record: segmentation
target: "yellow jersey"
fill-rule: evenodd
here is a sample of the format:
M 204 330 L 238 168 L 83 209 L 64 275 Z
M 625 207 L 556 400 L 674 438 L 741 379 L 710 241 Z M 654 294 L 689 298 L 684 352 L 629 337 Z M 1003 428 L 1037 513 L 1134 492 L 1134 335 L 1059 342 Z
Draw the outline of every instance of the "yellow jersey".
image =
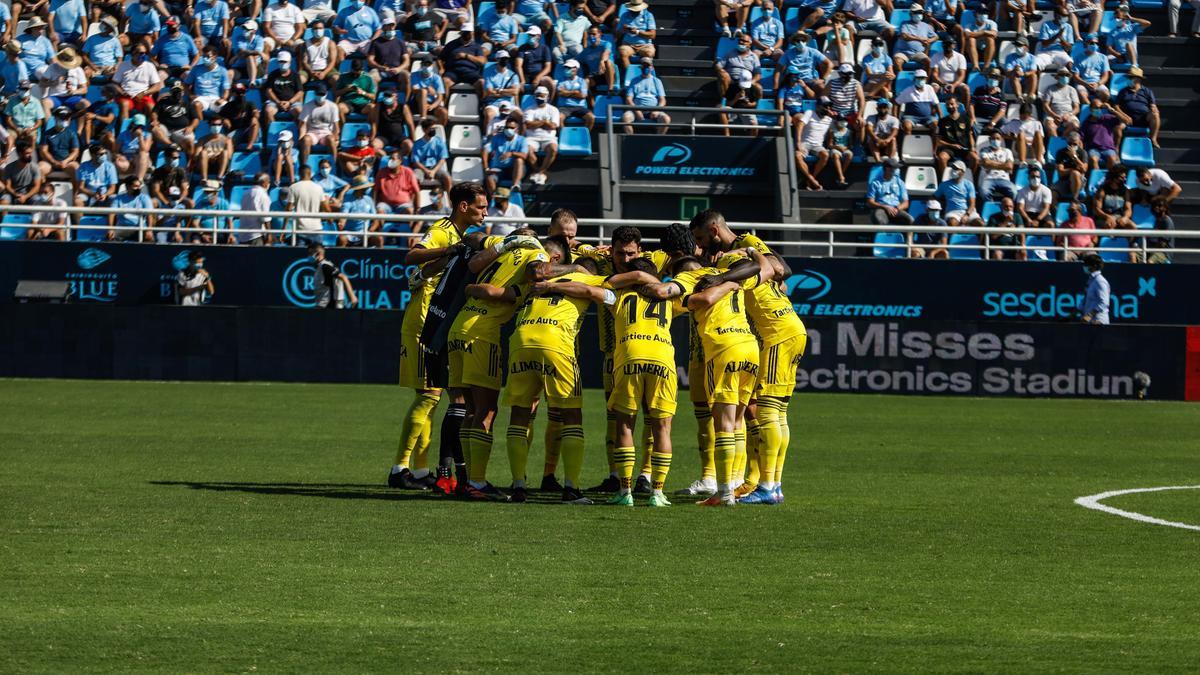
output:
M 806 334 L 805 326 L 794 310 L 793 304 L 779 283 L 772 281 L 757 285 L 747 298 L 747 306 L 748 316 L 754 330 L 762 340 L 764 345 L 773 345 L 796 336 Z M 735 240 L 734 247 L 738 249 L 753 248 L 765 254 L 772 252 L 760 239 L 753 235 L 743 234 Z M 726 269 L 745 255 L 739 253 L 730 253 L 723 255 L 716 265 L 721 269 Z
M 706 357 L 711 358 L 728 347 L 748 342 L 758 343 L 746 318 L 744 291 L 754 288 L 757 283 L 757 278 L 753 277 L 743 281 L 740 288 L 726 295 L 713 305 L 704 310 L 693 312 L 700 331 L 702 345 Z M 683 293 L 682 303 L 686 306 L 686 296 L 691 295 L 700 279 L 706 276 L 718 274 L 722 271 L 712 266 L 683 272 L 673 278 L 671 283 L 677 284 Z
M 674 348 L 670 331 L 671 320 L 687 310 L 676 300 L 651 300 L 630 289 L 615 291 L 617 301 L 609 307 L 617 337 L 613 361 L 618 365 L 631 360 L 651 361 L 674 366 Z
M 575 298 L 561 295 L 529 296 L 517 312 L 515 327 L 510 343 L 510 351 L 524 347 L 533 347 L 572 355 L 576 353 L 576 338 L 585 313 L 592 303 L 589 299 Z M 596 287 L 603 287 L 605 277 L 573 272 L 551 280 L 557 282 L 575 281 Z
M 402 333 L 416 335 L 421 333 L 432 297 L 441 277 L 440 273 L 434 277 L 425 281 L 422 285 L 411 291 L 411 296 L 405 311 L 402 326 Z M 461 235 L 449 218 L 444 218 L 433 223 L 424 233 L 421 239 L 416 243 L 415 247 L 424 249 L 443 248 L 455 245 L 461 241 Z M 431 261 L 420 265 L 421 269 L 431 263 Z
M 598 268 L 598 274 L 604 278 L 615 274 L 615 268 L 610 249 L 601 250 L 585 244 L 581 244 L 575 249 L 574 254 L 594 260 Z M 610 355 L 614 352 L 616 334 L 612 314 L 607 312 L 598 312 L 599 336 L 599 346 L 602 352 Z M 661 276 L 665 272 L 670 260 L 669 255 L 662 251 L 644 251 L 641 256 L 650 259 Z
M 501 300 L 469 298 L 456 317 L 450 331 L 450 336 L 461 339 L 480 339 L 499 345 L 501 327 L 514 316 L 517 304 Z M 490 265 L 478 274 L 475 283 L 487 284 L 504 289 L 512 287 L 517 288 L 518 304 L 526 294 L 529 283 L 526 271 L 529 264 L 535 262 L 549 262 L 549 257 L 540 245 L 536 248 L 523 248 L 510 250 L 502 254 Z M 494 238 L 489 238 L 485 243 L 486 248 Z

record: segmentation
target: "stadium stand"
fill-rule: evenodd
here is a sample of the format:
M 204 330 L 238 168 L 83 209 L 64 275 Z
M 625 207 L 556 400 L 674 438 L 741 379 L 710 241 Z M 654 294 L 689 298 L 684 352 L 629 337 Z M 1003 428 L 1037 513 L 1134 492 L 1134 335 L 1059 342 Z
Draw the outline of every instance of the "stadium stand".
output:
M 203 175 L 220 180 L 220 200 L 239 208 L 234 190 L 265 171 L 276 191 L 299 179 L 302 164 L 319 174 L 321 157 L 330 159 L 333 177 L 319 176 L 327 192 L 341 189 L 362 172 L 379 200 L 379 174 L 393 162 L 417 168 L 415 186 L 394 166 L 388 208 L 397 213 L 420 211 L 422 192 L 452 180 L 485 180 L 490 188 L 509 187 L 532 217 L 566 206 L 583 217 L 600 216 L 600 150 L 612 111 L 629 89 L 660 83 L 666 106 L 717 108 L 748 98 L 751 109 L 786 108 L 795 115 L 798 142 L 806 125 L 830 132 L 807 133 L 807 162 L 834 145 L 838 119 L 847 119 L 852 133 L 842 138 L 854 155 L 843 181 L 835 181 L 833 162 L 815 161 L 821 192 L 798 185 L 801 222 L 869 222 L 865 201 L 875 165 L 865 138 L 879 131 L 878 105 L 887 100 L 905 128 L 896 146 L 899 180 L 912 200 L 930 195 L 946 177 L 945 158 L 966 159 L 979 192 L 977 208 L 1028 186 L 1029 162 L 1039 164 L 1057 215 L 1074 198 L 1089 212 L 1107 171 L 1126 172 L 1128 191 L 1104 198 L 1126 202 L 1152 228 L 1149 199 L 1161 189 L 1176 229 L 1200 229 L 1200 117 L 1187 113 L 1200 99 L 1200 42 L 1186 2 L 1181 11 L 1156 0 L 1103 4 L 1098 34 L 1091 34 L 1092 3 L 1036 1 L 1036 12 L 1010 16 L 974 0 L 929 3 L 865 0 L 758 0 L 744 7 L 688 0 L 581 1 L 576 3 L 355 0 L 271 0 L 253 17 L 255 3 L 149 1 L 119 4 L 57 0 L 0 13 L 6 54 L 1 62 L 7 201 L 38 204 L 40 182 L 55 182 L 55 199 L 78 205 L 116 204 L 129 176 L 138 176 L 155 205 L 172 208 L 199 203 Z M 673 114 L 673 126 L 720 122 L 718 113 Z M 4 238 L 21 238 L 21 218 L 5 217 Z M 1134 177 L 1138 167 L 1153 167 L 1150 189 Z M 1003 149 L 988 147 L 988 130 L 999 127 Z M 863 236 L 860 254 L 871 255 L 875 237 Z M 953 95 L 962 107 L 958 122 L 949 117 Z M 505 135 L 506 118 L 518 124 L 512 139 Z M 434 123 L 430 139 L 420 125 L 426 117 Z M 95 232 L 76 231 L 72 238 L 94 238 Z

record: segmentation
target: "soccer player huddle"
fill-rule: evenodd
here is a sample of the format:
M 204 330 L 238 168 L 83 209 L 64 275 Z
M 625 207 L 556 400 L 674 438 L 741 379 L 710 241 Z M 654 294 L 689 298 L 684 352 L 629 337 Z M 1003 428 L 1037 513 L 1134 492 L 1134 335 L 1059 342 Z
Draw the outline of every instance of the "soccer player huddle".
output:
M 400 383 L 418 393 L 405 418 L 389 486 L 475 500 L 525 502 L 531 489 L 526 482 L 533 421 L 540 399 L 546 403 L 545 464 L 539 489 L 560 491 L 563 504 L 593 504 L 581 486 L 585 439 L 579 354 L 592 348 L 579 345 L 579 329 L 590 305 L 597 304 L 607 410 L 606 451 L 610 476 L 588 492 L 608 492 L 608 504 L 633 506 L 635 495 L 646 495 L 650 506 L 670 506 L 664 490 L 673 452 L 672 423 L 679 399 L 671 321 L 685 315 L 689 326 L 689 391 L 697 426 L 702 476 L 676 493 L 706 506 L 783 503 L 781 478 L 789 443 L 788 406 L 807 333 L 783 287 L 791 269 L 754 235 L 733 233 L 718 210 L 701 211 L 687 224 L 666 227 L 658 250 L 644 250 L 638 227 L 616 227 L 607 245 L 592 246 L 576 241 L 577 221 L 569 210 L 556 211 L 544 238 L 523 227 L 502 238 L 482 233 L 489 200 L 479 183 L 459 183 L 449 193 L 451 215 L 431 225 L 406 257 L 420 272 L 409 277 L 413 295 L 403 320 Z M 487 469 L 495 442 L 493 428 L 501 402 L 511 411 L 505 441 L 513 483 L 506 494 L 487 480 Z M 427 469 L 434 411 L 445 392 L 450 402 L 441 423 L 439 460 L 435 472 Z M 639 412 L 643 418 L 643 456 L 639 467 L 634 436 Z M 500 333 L 509 322 L 513 323 L 505 362 Z M 560 486 L 555 476 L 560 459 L 565 479 Z

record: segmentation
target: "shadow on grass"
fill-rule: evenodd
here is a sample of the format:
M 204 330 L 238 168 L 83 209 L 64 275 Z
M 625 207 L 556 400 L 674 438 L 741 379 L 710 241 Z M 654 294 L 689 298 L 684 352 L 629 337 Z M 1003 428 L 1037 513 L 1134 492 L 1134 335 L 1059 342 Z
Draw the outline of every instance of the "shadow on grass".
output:
M 398 490 L 379 485 L 332 483 L 260 483 L 238 482 L 149 481 L 151 485 L 178 487 L 217 492 L 242 492 L 267 495 L 297 496 L 336 499 L 401 500 L 418 500 L 434 502 L 465 502 L 462 500 L 441 496 L 428 492 Z M 560 492 L 530 492 L 528 503 L 560 505 Z

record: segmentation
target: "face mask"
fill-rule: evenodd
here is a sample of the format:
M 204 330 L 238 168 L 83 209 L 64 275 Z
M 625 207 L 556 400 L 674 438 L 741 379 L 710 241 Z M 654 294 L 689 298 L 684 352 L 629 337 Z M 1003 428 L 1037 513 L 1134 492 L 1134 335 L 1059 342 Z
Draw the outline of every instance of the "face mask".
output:
M 572 78 L 576 77 L 578 71 L 574 68 L 570 68 L 566 70 L 568 78 Z
M 999 86 L 1000 82 L 999 80 L 995 79 L 988 79 L 987 82 L 989 87 L 990 87 L 994 88 Z
M 924 13 L 915 13 L 911 15 L 914 22 L 919 23 L 923 21 L 924 17 Z
M 646 76 L 648 76 L 652 75 L 655 71 L 653 66 L 646 66 L 643 71 Z
M 1002 210 L 1002 215 L 1006 218 L 1011 218 L 1014 212 L 1010 209 L 1005 209 L 1007 210 Z
M 425 7 L 417 7 L 415 10 L 415 14 L 418 16 L 424 16 L 427 12 L 427 8 Z
M 96 161 L 101 163 L 104 162 L 107 158 L 107 154 L 105 153 L 101 153 L 96 156 Z
M 176 26 L 172 26 L 174 27 L 169 27 L 168 30 L 171 35 L 177 35 L 180 31 L 180 29 Z
M 428 77 L 433 75 L 434 70 L 432 66 L 422 66 L 422 68 L 420 69 L 423 76 Z
M 223 125 L 215 124 L 211 125 L 211 129 L 214 134 L 220 135 L 223 131 Z
M 543 97 L 539 97 L 535 100 L 539 106 L 543 106 L 547 103 L 547 99 Z
M 837 123 L 837 127 L 840 129 L 845 129 L 847 126 L 847 122 L 843 120 L 839 120 Z
M 399 168 L 401 164 L 400 160 L 396 159 L 397 158 L 393 158 L 388 160 L 388 167 L 394 170 Z
M 386 97 L 382 99 L 383 105 L 387 106 L 391 106 L 395 104 L 397 99 L 394 97 Z
M 737 47 L 737 51 L 740 53 L 745 53 L 749 51 L 749 45 L 739 44 Z
M 1040 177 L 1036 175 L 1029 177 L 1029 183 L 1032 187 L 1036 188 L 1040 185 L 1041 181 Z
M 1089 44 L 1085 48 L 1086 53 L 1091 54 L 1092 54 L 1096 53 L 1097 49 L 1096 45 Z
M 914 80 L 916 88 L 921 88 L 925 86 L 926 82 L 926 78 L 918 78 Z
M 990 146 L 994 149 L 999 149 L 1003 144 L 1001 139 L 990 139 Z
M 190 267 L 194 270 L 198 270 L 203 269 L 204 265 L 203 261 L 195 261 L 190 264 Z
M 1086 266 L 1082 268 L 1082 271 L 1085 276 L 1090 276 L 1091 274 L 1091 270 L 1087 267 Z
M 369 139 L 365 138 L 359 138 L 361 139 L 356 139 L 356 143 L 358 147 L 363 148 L 361 147 L 366 147 L 369 143 Z
M 1057 80 L 1060 85 L 1066 85 L 1068 84 L 1070 80 L 1069 76 L 1061 76 L 1057 78 Z
M 396 34 L 396 30 L 386 30 L 388 31 L 383 31 L 383 35 L 384 39 L 389 40 L 393 39 Z
M 966 172 L 959 170 L 952 171 L 952 176 L 957 180 L 962 179 Z
M 504 130 L 505 137 L 510 139 L 515 137 L 516 131 L 515 129 L 506 127 Z
M 588 42 L 590 46 L 597 46 L 601 41 L 599 37 L 594 36 L 590 36 Z
M 326 166 L 322 166 L 318 168 L 319 174 L 322 178 L 326 178 L 330 176 L 331 172 L 331 168 Z
M 293 141 L 287 140 L 289 141 L 283 141 L 279 143 L 279 147 L 286 149 L 291 147 Z
M 529 44 L 535 47 L 539 45 L 540 41 L 540 37 L 532 37 L 530 38 L 529 39 Z
M 883 47 L 872 47 L 872 55 L 877 57 L 882 56 L 883 52 Z

